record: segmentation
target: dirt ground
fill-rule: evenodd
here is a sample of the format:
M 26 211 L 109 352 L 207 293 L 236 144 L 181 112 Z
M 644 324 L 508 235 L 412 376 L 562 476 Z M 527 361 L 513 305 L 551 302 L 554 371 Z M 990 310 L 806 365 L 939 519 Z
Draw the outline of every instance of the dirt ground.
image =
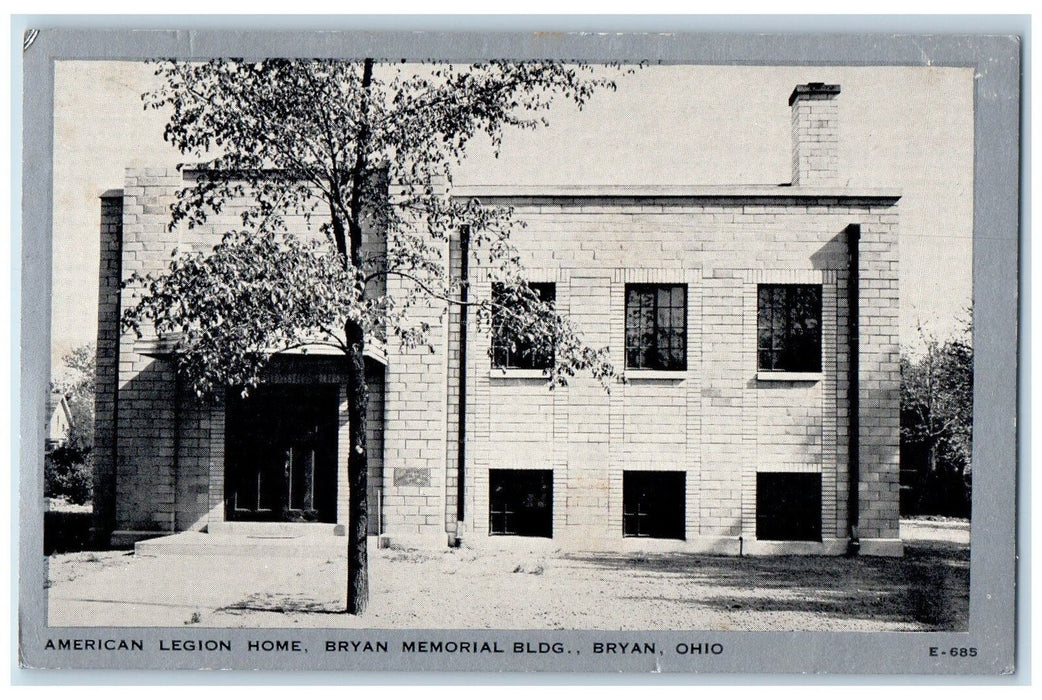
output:
M 358 617 L 343 614 L 346 567 L 344 559 L 173 556 L 136 557 L 130 552 L 85 552 L 53 555 L 48 559 L 49 621 L 54 626 L 117 626 L 532 629 L 629 629 L 910 631 L 967 629 L 969 604 L 969 527 L 965 521 L 903 521 L 906 556 L 900 559 L 791 556 L 743 558 L 701 555 L 531 552 L 375 550 L 370 553 L 371 600 L 368 612 Z

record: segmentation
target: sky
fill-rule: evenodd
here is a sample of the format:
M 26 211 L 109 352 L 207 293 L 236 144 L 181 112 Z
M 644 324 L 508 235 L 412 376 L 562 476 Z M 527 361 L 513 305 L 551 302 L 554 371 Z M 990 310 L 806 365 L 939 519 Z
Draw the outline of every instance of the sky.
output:
M 901 189 L 899 248 L 901 345 L 914 349 L 921 344 L 919 328 L 942 339 L 962 328 L 971 299 L 973 211 L 973 73 L 971 68 L 929 67 L 791 67 L 656 65 L 617 78 L 618 90 L 599 92 L 581 112 L 563 101 L 548 112 L 550 127 L 534 132 L 508 132 L 497 159 L 486 142 L 475 139 L 455 177 L 456 184 L 692 185 L 788 183 L 791 179 L 790 92 L 799 82 L 839 83 L 840 183 L 856 188 Z M 100 193 L 122 187 L 125 168 L 174 165 L 183 157 L 163 141 L 164 114 L 144 110 L 141 95 L 155 85 L 151 67 L 135 62 L 97 61 L 57 61 L 55 66 L 52 363 L 56 372 L 62 356 L 76 346 L 94 341 L 97 313 Z

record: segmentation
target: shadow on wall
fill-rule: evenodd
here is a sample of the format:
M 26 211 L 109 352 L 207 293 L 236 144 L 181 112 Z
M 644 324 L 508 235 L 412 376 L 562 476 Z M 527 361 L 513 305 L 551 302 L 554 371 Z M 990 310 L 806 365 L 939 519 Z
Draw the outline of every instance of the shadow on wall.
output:
M 112 519 L 107 526 L 120 530 L 147 530 L 172 531 L 175 517 L 175 485 L 173 471 L 175 441 L 174 437 L 175 407 L 174 395 L 175 371 L 171 362 L 152 359 L 119 388 L 118 423 L 114 436 L 117 443 L 117 463 L 110 466 L 114 473 L 113 483 L 106 484 L 108 493 L 99 496 L 110 502 L 113 512 L 105 515 Z
M 847 234 L 845 227 L 810 256 L 811 263 L 814 268 L 820 270 L 844 270 L 848 269 Z

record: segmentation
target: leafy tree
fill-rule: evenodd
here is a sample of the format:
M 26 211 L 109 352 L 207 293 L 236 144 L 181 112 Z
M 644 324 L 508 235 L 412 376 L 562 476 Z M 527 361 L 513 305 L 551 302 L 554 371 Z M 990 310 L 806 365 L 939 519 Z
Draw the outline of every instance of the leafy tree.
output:
M 75 440 L 57 447 L 45 456 L 44 483 L 44 495 L 51 498 L 64 498 L 70 503 L 79 505 L 89 503 L 93 495 L 93 454 L 91 448 Z
M 969 514 L 969 483 L 972 465 L 973 351 L 969 341 L 969 323 L 965 332 L 943 342 L 921 331 L 925 349 L 917 356 L 902 356 L 901 431 L 905 458 L 913 462 L 916 473 L 916 511 L 921 512 L 940 512 L 946 514 Z
M 73 427 L 70 433 L 70 441 L 88 449 L 93 446 L 95 386 L 95 370 L 96 352 L 93 342 L 78 346 L 63 356 L 63 367 L 60 373 L 51 383 L 51 392 L 63 395 L 68 402 L 72 416 Z
M 519 257 L 508 239 L 514 224 L 510 210 L 451 199 L 443 191 L 471 138 L 484 133 L 498 152 L 505 128 L 534 129 L 546 124 L 544 113 L 556 96 L 581 107 L 600 89 L 615 89 L 615 83 L 590 66 L 547 61 L 521 63 L 494 61 L 459 67 L 437 63 L 414 68 L 365 60 L 360 62 L 321 60 L 214 60 L 203 63 L 164 62 L 156 69 L 163 86 L 144 97 L 146 108 L 170 111 L 164 137 L 184 154 L 201 160 L 197 179 L 181 190 L 172 210 L 172 225 L 198 226 L 230 202 L 246 201 L 240 230 L 229 231 L 212 251 L 176 255 L 167 273 L 129 280 L 142 286 L 142 297 L 123 317 L 128 328 L 151 324 L 158 333 L 177 333 L 178 367 L 200 396 L 214 396 L 227 387 L 255 387 L 272 352 L 320 342 L 340 350 L 346 358 L 351 447 L 349 461 L 348 612 L 361 613 L 367 605 L 366 411 L 368 403 L 363 354 L 367 343 L 395 339 L 407 348 L 426 345 L 433 322 L 425 307 L 467 303 L 475 309 L 479 323 L 490 324 L 494 310 L 502 333 L 542 348 L 555 359 L 546 376 L 551 386 L 563 384 L 578 371 L 587 370 L 607 385 L 614 373 L 604 350 L 586 348 L 571 325 L 527 287 Z M 444 252 L 451 231 L 468 234 L 471 251 L 496 283 L 510 290 L 511 309 L 494 309 L 492 299 L 461 301 L 465 283 L 449 275 Z M 386 250 L 370 250 L 365 243 L 370 231 L 386 238 Z M 286 225 L 289 216 L 300 216 L 319 236 Z
M 51 392 L 61 394 L 68 402 L 73 422 L 66 443 L 56 448 L 45 457 L 45 495 L 49 497 L 66 497 L 71 503 L 80 504 L 89 502 L 92 497 L 92 455 L 94 438 L 95 364 L 95 345 L 85 343 L 63 356 L 63 366 L 59 374 L 51 383 Z

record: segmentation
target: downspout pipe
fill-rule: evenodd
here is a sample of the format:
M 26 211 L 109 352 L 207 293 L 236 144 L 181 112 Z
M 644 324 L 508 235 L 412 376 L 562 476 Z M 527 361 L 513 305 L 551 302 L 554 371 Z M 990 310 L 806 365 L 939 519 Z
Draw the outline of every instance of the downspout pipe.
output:
M 178 500 L 180 473 L 181 418 L 182 408 L 181 404 L 182 384 L 181 373 L 175 358 L 171 358 L 174 374 L 173 423 L 172 448 L 172 461 L 173 511 L 171 519 L 171 532 L 177 533 L 178 529 L 179 498 Z
M 848 326 L 847 330 L 848 344 L 848 496 L 847 512 L 848 516 L 848 555 L 857 555 L 860 549 L 859 530 L 860 437 L 859 404 L 860 387 L 859 376 L 859 245 L 861 230 L 860 224 L 849 224 L 846 229 L 849 265 L 847 282 L 848 308 Z
M 468 322 L 469 278 L 469 257 L 470 227 L 466 225 L 460 228 L 460 248 L 461 260 L 460 275 L 461 281 L 460 294 L 459 339 L 458 401 L 457 442 L 457 490 L 456 499 L 457 545 L 461 538 L 465 513 L 466 473 L 465 467 L 466 453 L 467 370 Z

